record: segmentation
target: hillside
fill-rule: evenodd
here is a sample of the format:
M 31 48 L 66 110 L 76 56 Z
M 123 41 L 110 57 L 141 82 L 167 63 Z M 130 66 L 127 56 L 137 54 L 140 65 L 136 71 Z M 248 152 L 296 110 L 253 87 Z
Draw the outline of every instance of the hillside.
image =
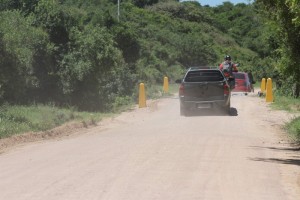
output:
M 88 0 L 56 0 L 52 1 L 42 0 L 25 1 L 3 0 L 0 9 L 0 49 L 0 103 L 6 102 L 19 104 L 44 103 L 52 102 L 57 105 L 64 106 L 73 106 L 82 110 L 95 110 L 104 111 L 111 110 L 116 103 L 135 100 L 137 96 L 136 86 L 140 81 L 152 85 L 162 82 L 162 76 L 168 76 L 172 81 L 180 77 L 188 66 L 204 65 L 217 66 L 222 62 L 224 55 L 229 54 L 233 57 L 234 61 L 240 63 L 240 70 L 252 69 L 261 64 L 270 51 L 262 38 L 264 29 L 253 5 L 240 4 L 234 5 L 228 2 L 218 7 L 207 7 L 195 2 L 179 2 L 175 0 L 125 0 L 120 2 L 120 16 L 117 15 L 118 6 L 117 1 L 102 0 L 98 1 Z M 253 74 L 260 77 L 262 72 L 258 71 Z M 261 68 L 264 72 L 269 69 Z

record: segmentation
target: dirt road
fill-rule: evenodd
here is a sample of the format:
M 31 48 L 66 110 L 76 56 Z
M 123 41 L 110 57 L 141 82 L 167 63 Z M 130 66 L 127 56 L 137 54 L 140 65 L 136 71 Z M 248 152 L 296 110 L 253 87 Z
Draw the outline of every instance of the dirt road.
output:
M 187 117 L 179 116 L 179 100 L 175 97 L 149 102 L 147 108 L 137 109 L 119 116 L 114 119 L 101 122 L 98 126 L 87 129 L 81 134 L 64 138 L 32 143 L 16 147 L 0 155 L 0 200 L 7 200 L 155 200 L 300 200 L 300 151 L 290 146 L 280 130 L 280 126 L 292 116 L 279 111 L 271 111 L 263 100 L 253 95 L 233 95 L 231 104 L 232 110 L 236 111 L 235 116 L 229 116 L 222 113 L 201 113 L 197 112 Z

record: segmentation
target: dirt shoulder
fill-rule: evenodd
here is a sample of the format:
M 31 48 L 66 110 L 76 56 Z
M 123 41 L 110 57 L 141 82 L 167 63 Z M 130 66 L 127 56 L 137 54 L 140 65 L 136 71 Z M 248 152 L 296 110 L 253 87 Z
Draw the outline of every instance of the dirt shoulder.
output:
M 62 125 L 46 131 L 33 132 L 29 132 L 21 134 L 14 135 L 10 137 L 6 138 L 0 139 L 0 154 L 8 151 L 13 148 L 17 146 L 24 145 L 30 143 L 54 139 L 62 139 L 68 137 L 73 137 L 78 135 L 87 133 L 91 128 L 96 128 L 105 130 L 105 127 L 111 125 L 115 120 L 116 116 L 112 117 L 108 117 L 104 118 L 100 121 L 95 124 L 91 123 L 87 124 L 82 122 L 69 122 Z M 158 105 L 159 100 L 147 100 L 147 108 L 150 112 L 154 112 L 157 108 L 157 103 Z M 125 115 L 129 113 L 136 112 L 138 111 L 138 104 L 127 111 L 120 114 L 121 115 Z

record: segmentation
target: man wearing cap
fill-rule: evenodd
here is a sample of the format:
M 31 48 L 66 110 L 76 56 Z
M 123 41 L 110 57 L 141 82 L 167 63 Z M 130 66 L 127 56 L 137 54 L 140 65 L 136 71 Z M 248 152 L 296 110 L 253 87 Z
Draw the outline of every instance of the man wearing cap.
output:
M 221 63 L 219 67 L 220 69 L 224 74 L 226 78 L 231 78 L 232 80 L 232 82 L 230 84 L 233 89 L 235 86 L 235 82 L 233 74 L 233 72 L 238 72 L 237 65 L 238 67 L 238 64 L 234 64 L 231 60 L 231 56 L 230 55 L 226 55 L 224 58 L 224 62 Z

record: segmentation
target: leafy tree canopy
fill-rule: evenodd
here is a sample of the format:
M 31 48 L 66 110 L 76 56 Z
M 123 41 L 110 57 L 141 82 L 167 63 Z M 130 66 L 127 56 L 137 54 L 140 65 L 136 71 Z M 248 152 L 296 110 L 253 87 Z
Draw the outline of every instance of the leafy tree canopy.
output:
M 171 81 L 180 78 L 185 69 L 190 66 L 205 65 L 217 67 L 226 54 L 230 54 L 236 62 L 240 63 L 240 70 L 252 69 L 254 75 L 259 78 L 263 74 L 271 74 L 274 70 L 272 55 L 277 54 L 289 59 L 281 59 L 288 65 L 281 70 L 289 69 L 294 70 L 297 62 L 294 58 L 298 47 L 295 43 L 299 44 L 299 10 L 297 0 L 291 1 L 287 5 L 289 9 L 282 10 L 278 9 L 283 1 L 275 1 L 279 4 L 273 5 L 265 1 L 265 6 L 276 11 L 273 17 L 280 18 L 276 26 L 265 26 L 266 16 L 257 11 L 261 9 L 258 2 L 249 5 L 243 4 L 234 5 L 228 1 L 217 7 L 203 6 L 195 1 L 159 0 L 51 0 L 33 0 L 29 1 L 1 0 L 0 9 L 0 69 L 1 73 L 0 88 L 0 100 L 16 103 L 23 101 L 54 102 L 60 105 L 70 105 L 87 110 L 109 110 L 122 98 L 137 98 L 136 85 L 141 81 L 152 84 L 161 83 L 163 76 L 168 75 Z M 12 80 L 16 73 L 20 78 L 18 82 Z M 270 34 L 270 30 L 279 30 L 277 35 Z M 293 29 L 289 29 L 284 23 L 292 25 Z

